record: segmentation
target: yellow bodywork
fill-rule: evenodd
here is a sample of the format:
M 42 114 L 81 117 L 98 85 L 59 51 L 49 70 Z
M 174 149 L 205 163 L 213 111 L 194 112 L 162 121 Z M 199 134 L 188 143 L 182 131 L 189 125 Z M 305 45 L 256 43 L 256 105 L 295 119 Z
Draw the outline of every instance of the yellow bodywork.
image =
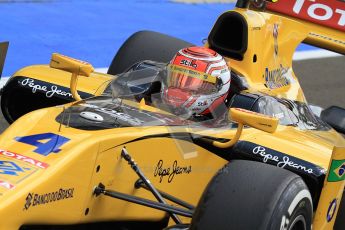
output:
M 154 138 L 122 145 L 127 142 L 143 136 L 175 132 L 186 131 L 182 128 L 155 127 L 139 128 L 122 128 L 103 131 L 81 131 L 65 127 L 60 128 L 57 122 L 45 119 L 46 114 L 56 117 L 62 110 L 62 106 L 33 112 L 21 118 L 3 133 L 0 143 L 3 149 L 16 153 L 20 153 L 50 165 L 45 169 L 39 168 L 29 179 L 18 182 L 12 190 L 0 187 L 1 203 L 0 216 L 6 220 L 6 225 L 0 229 L 16 229 L 22 224 L 52 222 L 63 224 L 107 220 L 136 220 L 140 219 L 157 220 L 164 218 L 164 213 L 126 202 L 105 197 L 93 197 L 93 189 L 102 181 L 109 189 L 153 199 L 152 195 L 148 191 L 133 188 L 137 177 L 128 164 L 120 158 L 120 150 L 125 146 L 150 180 L 159 189 L 166 191 L 191 203 L 196 204 L 204 188 L 213 175 L 224 165 L 226 161 L 188 142 L 165 138 Z M 61 153 L 44 156 L 32 152 L 35 147 L 19 143 L 12 139 L 18 132 L 18 125 L 26 127 L 28 134 L 51 132 L 62 135 L 72 140 L 61 148 Z M 66 189 L 74 189 L 73 198 L 54 202 L 44 205 L 31 206 L 26 210 L 24 209 L 26 198 L 29 193 L 42 194 L 57 191 L 61 188 Z M 174 175 L 173 171 L 176 166 L 189 168 L 183 175 Z M 171 176 L 160 176 L 162 169 L 171 169 Z M 85 210 L 89 208 L 89 213 L 85 216 Z M 59 210 L 65 214 L 58 216 Z M 184 152 L 187 148 L 191 152 Z M 163 162 L 159 168 L 159 161 Z M 22 215 L 11 215 L 17 213 Z M 45 217 L 41 217 L 43 212 Z
M 118 220 L 145 220 L 158 221 L 167 216 L 164 212 L 104 196 L 97 197 L 93 195 L 94 188 L 101 182 L 109 189 L 153 200 L 156 200 L 151 193 L 143 189 L 135 189 L 134 184 L 138 178 L 127 162 L 120 157 L 121 150 L 124 146 L 135 160 L 148 178 L 157 188 L 192 204 L 196 205 L 208 182 L 228 161 L 204 148 L 182 139 L 168 137 L 182 133 L 195 134 L 217 138 L 233 139 L 236 133 L 236 128 L 223 129 L 194 129 L 190 127 L 155 126 L 118 128 L 98 131 L 79 130 L 59 124 L 55 118 L 73 103 L 44 109 L 32 112 L 15 121 L 0 137 L 0 160 L 14 162 L 26 170 L 17 172 L 17 176 L 7 175 L 0 175 L 0 229 L 13 230 L 23 225 L 38 224 L 70 224 Z M 292 69 L 292 54 L 299 43 L 310 37 L 308 27 L 301 23 L 284 17 L 245 9 L 235 9 L 248 21 L 248 48 L 242 62 L 227 58 L 232 70 L 244 76 L 252 90 L 278 97 L 305 102 L 304 94 Z M 279 125 L 274 133 L 269 133 L 253 128 L 244 128 L 240 140 L 263 146 L 314 164 L 327 171 L 333 160 L 345 160 L 344 144 L 344 138 L 334 130 L 324 131 L 301 130 L 297 127 Z M 324 186 L 314 219 L 314 229 L 331 229 L 334 223 L 335 217 L 328 223 L 325 217 L 328 211 L 330 202 L 336 198 L 340 203 L 345 181 L 331 182 L 325 180 Z M 27 67 L 18 71 L 14 76 L 24 76 L 44 81 L 68 87 L 71 81 L 71 73 L 43 65 Z M 16 141 L 17 137 L 48 133 L 66 138 L 70 140 L 62 145 L 59 152 L 53 152 L 45 156 L 33 151 L 37 147 Z M 97 73 L 90 73 L 89 78 L 79 77 L 77 90 L 100 96 L 113 76 Z M 285 77 L 275 75 L 267 78 L 267 72 L 284 71 Z M 139 103 L 131 102 L 139 108 L 153 111 L 143 102 Z M 279 28 L 279 39 L 275 41 L 272 32 L 275 26 Z M 275 56 L 274 45 L 276 41 L 280 52 Z M 190 223 L 190 218 L 183 218 L 183 222 Z M 268 125 L 276 125 L 274 118 Z M 257 61 L 253 63 L 253 55 L 256 55 Z
M 49 76 L 49 82 L 55 85 L 63 86 L 69 88 L 71 80 L 71 74 L 65 71 L 53 68 L 51 68 L 47 65 L 32 65 L 34 66 L 29 66 L 19 70 L 13 74 L 13 77 L 23 76 L 34 79 L 43 81 L 47 81 L 47 76 Z M 90 73 L 90 79 L 83 77 L 78 78 L 78 91 L 80 91 L 94 95 L 99 95 L 103 93 L 106 87 L 113 78 L 114 80 L 114 76 L 106 74 L 95 72 Z
M 16 187 L 10 189 L 0 186 L 0 215 L 5 221 L 0 223 L 0 229 L 17 229 L 23 224 L 71 224 L 75 223 L 117 220 L 161 220 L 164 216 L 163 212 L 131 203 L 102 196 L 97 197 L 93 195 L 93 190 L 99 183 L 103 183 L 109 189 L 154 200 L 153 194 L 145 190 L 134 188 L 134 184 L 138 178 L 126 161 L 120 157 L 121 149 L 125 146 L 148 178 L 158 189 L 165 191 L 190 203 L 196 205 L 206 185 L 216 172 L 225 165 L 227 161 L 203 148 L 184 140 L 162 137 L 144 139 L 130 143 L 136 139 L 148 136 L 186 132 L 224 138 L 231 138 L 235 135 L 236 129 L 228 130 L 206 130 L 198 131 L 190 128 L 176 127 L 139 127 L 121 128 L 98 131 L 83 131 L 68 127 L 62 126 L 53 119 L 47 119 L 46 116 L 55 117 L 64 110 L 62 106 L 31 112 L 18 120 L 3 133 L 0 140 L 1 151 L 20 154 L 48 165 L 46 168 L 37 167 L 25 161 L 7 157 L 8 153 L 0 155 L 1 160 L 15 160 L 21 167 L 25 166 L 32 170 L 32 174 L 24 173 L 20 174 L 16 181 L 9 180 L 11 176 L 4 178 Z M 335 131 L 323 132 L 301 131 L 296 128 L 279 126 L 275 133 L 271 134 L 255 129 L 244 129 L 240 139 L 286 153 L 295 153 L 294 157 L 307 161 L 311 161 L 323 168 L 328 168 L 334 144 L 343 142 L 342 138 Z M 23 136 L 49 132 L 61 135 L 71 140 L 61 147 L 61 151 L 44 156 L 33 152 L 34 146 L 16 142 L 14 138 L 19 134 Z M 26 208 L 28 195 L 42 195 L 59 191 L 61 189 L 68 191 L 74 190 L 71 197 L 54 201 L 43 200 L 43 204 L 35 204 L 35 198 L 31 201 L 31 205 Z M 180 174 L 176 174 L 176 166 L 186 169 Z M 171 169 L 167 176 L 163 170 Z M 190 222 L 189 218 L 183 218 L 184 222 Z

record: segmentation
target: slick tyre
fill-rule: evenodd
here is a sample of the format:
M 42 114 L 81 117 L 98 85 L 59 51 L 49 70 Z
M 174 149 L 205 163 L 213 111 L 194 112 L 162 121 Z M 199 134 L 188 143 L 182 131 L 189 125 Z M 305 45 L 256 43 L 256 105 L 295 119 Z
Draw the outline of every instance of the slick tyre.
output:
M 191 230 L 215 229 L 220 230 L 224 229 L 245 230 L 275 230 L 279 229 L 294 230 L 311 230 L 313 209 L 311 195 L 304 181 L 297 175 L 283 169 L 257 162 L 245 161 L 239 160 L 228 163 L 210 182 L 204 192 L 194 213 L 191 225 Z
M 118 74 L 123 72 L 134 64 L 141 61 L 146 60 L 150 60 L 160 62 L 169 62 L 179 49 L 194 45 L 193 44 L 180 39 L 156 32 L 150 31 L 139 31 L 128 38 L 120 48 L 113 60 L 108 70 L 108 74 Z

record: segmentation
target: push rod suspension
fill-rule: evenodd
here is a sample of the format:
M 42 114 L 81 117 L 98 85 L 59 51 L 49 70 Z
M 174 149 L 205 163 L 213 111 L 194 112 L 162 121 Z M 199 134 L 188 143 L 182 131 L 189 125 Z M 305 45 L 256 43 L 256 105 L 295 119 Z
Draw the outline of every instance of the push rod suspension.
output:
M 132 158 L 128 152 L 125 147 L 123 149 L 122 147 L 121 155 L 128 163 L 131 167 L 136 173 L 143 182 L 152 193 L 159 202 L 163 204 L 167 204 L 164 199 L 161 195 L 146 177 L 137 164 Z M 182 222 L 177 215 L 173 213 L 169 213 L 172 218 L 176 224 L 181 224 Z
M 157 190 L 162 196 L 162 197 L 175 203 L 190 210 L 194 210 L 195 208 L 194 206 L 184 201 L 173 196 L 169 194 L 164 192 L 157 189 Z M 142 188 L 148 190 L 150 189 L 145 185 L 141 179 L 138 179 L 135 184 L 135 188 Z
M 103 184 L 99 184 L 94 190 L 94 194 L 97 196 L 102 194 L 110 197 L 119 199 L 134 203 L 145 206 L 164 211 L 171 213 L 172 213 L 191 218 L 193 214 L 193 211 L 182 208 L 172 206 L 172 205 L 160 203 L 155 201 L 153 201 L 143 198 L 114 191 L 110 190 L 106 190 L 104 185 Z

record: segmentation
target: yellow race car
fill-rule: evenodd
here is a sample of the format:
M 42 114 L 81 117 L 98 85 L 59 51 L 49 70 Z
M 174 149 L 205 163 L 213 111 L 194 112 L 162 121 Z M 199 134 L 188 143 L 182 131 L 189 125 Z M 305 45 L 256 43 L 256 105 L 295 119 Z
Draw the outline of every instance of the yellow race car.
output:
M 29 229 L 134 229 L 138 228 L 161 229 L 275 229 L 303 230 L 345 229 L 345 202 L 343 196 L 345 173 L 345 141 L 341 133 L 345 133 L 345 110 L 338 107 L 332 107 L 323 111 L 320 117 L 315 115 L 309 107 L 292 67 L 292 56 L 297 46 L 303 42 L 345 54 L 344 20 L 345 4 L 338 0 L 308 1 L 300 0 L 262 1 L 238 0 L 235 9 L 222 14 L 215 23 L 205 45 L 220 53 L 231 65 L 231 93 L 223 111 L 222 119 L 192 119 L 183 112 L 172 113 L 160 99 L 161 74 L 168 68 L 166 64 L 179 49 L 193 44 L 154 32 L 144 31 L 136 33 L 125 42 L 115 57 L 107 74 L 96 73 L 91 64 L 58 54 L 53 54 L 49 65 L 29 66 L 19 70 L 11 77 L 2 91 L 1 106 L 4 116 L 11 125 L 0 137 L 0 230 Z

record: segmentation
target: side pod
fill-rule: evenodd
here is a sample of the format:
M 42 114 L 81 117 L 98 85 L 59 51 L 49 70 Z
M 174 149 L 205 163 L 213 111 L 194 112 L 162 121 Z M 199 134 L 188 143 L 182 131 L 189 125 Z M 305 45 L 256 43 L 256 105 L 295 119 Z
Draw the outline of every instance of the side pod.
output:
M 316 229 L 330 230 L 333 229 L 339 208 L 343 193 L 345 182 L 345 146 L 339 147 L 335 146 L 333 150 L 332 157 L 329 165 L 328 170 L 322 191 L 320 197 L 313 224 L 313 228 Z

